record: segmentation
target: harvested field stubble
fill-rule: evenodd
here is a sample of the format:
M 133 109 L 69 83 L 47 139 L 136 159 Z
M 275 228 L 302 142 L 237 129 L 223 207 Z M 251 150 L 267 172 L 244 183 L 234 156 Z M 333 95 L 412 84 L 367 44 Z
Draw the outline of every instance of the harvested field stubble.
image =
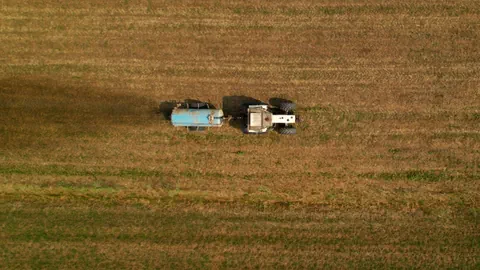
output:
M 78 1 L 71 3 L 48 1 L 2 1 L 0 14 L 0 268 L 175 268 L 314 268 L 380 267 L 479 268 L 480 164 L 480 7 L 476 1 L 321 1 L 276 1 L 272 2 L 216 1 Z M 242 96 L 265 101 L 275 96 L 297 101 L 302 119 L 296 137 L 284 137 L 274 133 L 263 136 L 243 136 L 234 124 L 202 133 L 189 133 L 171 126 L 157 106 L 164 100 L 200 99 L 220 106 L 227 98 Z

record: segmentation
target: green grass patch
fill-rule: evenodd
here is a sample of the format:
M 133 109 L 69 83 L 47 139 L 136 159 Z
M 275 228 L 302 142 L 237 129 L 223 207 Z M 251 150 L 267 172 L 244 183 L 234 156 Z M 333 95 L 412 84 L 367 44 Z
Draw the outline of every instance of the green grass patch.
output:
M 108 190 L 116 189 L 117 187 L 113 182 L 107 181 L 103 179 L 97 179 L 93 182 L 78 182 L 63 180 L 61 180 L 55 183 L 55 186 L 64 188 L 69 189 L 110 189 Z
M 124 169 L 111 167 L 105 168 L 91 168 L 87 169 L 70 166 L 49 165 L 41 166 L 16 165 L 12 166 L 0 166 L 0 175 L 31 175 L 54 176 L 81 176 L 97 178 L 103 176 L 119 177 L 122 178 L 131 179 L 153 177 L 159 179 L 183 177 L 190 179 L 208 178 L 219 179 L 230 179 L 233 175 L 214 172 L 203 172 L 195 170 L 188 170 L 177 172 L 179 173 L 166 172 L 159 170 L 149 170 L 138 168 L 130 168 Z
M 414 5 L 406 3 L 401 5 L 374 4 L 368 5 L 346 5 L 324 6 L 310 6 L 304 7 L 282 6 L 278 8 L 243 6 L 238 5 L 230 9 L 230 12 L 237 15 L 246 16 L 260 16 L 283 15 L 292 17 L 299 16 L 327 16 L 350 15 L 364 15 L 373 14 L 377 15 L 384 14 L 407 14 L 413 16 L 430 16 L 436 14 L 455 17 L 470 14 L 478 14 L 479 10 L 468 6 L 459 5 L 453 6 L 451 5 L 433 4 Z
M 164 204 L 158 209 L 147 210 L 143 208 L 135 207 L 95 205 L 56 205 L 7 203 L 0 205 L 0 217 L 4 239 L 0 244 L 3 254 L 3 261 L 6 265 L 55 268 L 111 268 L 118 269 L 141 264 L 157 268 L 214 268 L 221 265 L 241 267 L 247 264 L 256 268 L 319 268 L 327 263 L 342 268 L 361 265 L 367 268 L 394 252 L 398 259 L 384 264 L 382 268 L 420 267 L 432 263 L 429 256 L 421 256 L 409 261 L 412 252 L 440 256 L 453 256 L 456 260 L 435 262 L 435 266 L 445 267 L 462 264 L 470 267 L 472 263 L 465 254 L 477 252 L 479 239 L 475 234 L 475 228 L 458 219 L 452 220 L 455 230 L 444 224 L 445 220 L 432 220 L 426 217 L 386 212 L 364 215 L 357 212 L 319 211 L 300 211 L 286 207 L 269 208 L 258 202 L 257 207 L 240 207 L 232 205 L 207 205 L 197 208 L 187 203 Z M 323 257 L 319 250 L 332 251 L 332 256 Z M 223 253 L 221 258 L 216 257 L 219 250 L 235 250 Z M 350 251 L 353 255 L 345 257 L 344 253 Z M 320 260 L 324 260 L 322 264 L 316 265 Z M 99 252 L 100 248 L 109 252 Z M 383 249 L 388 244 L 389 250 Z M 275 245 L 275 252 L 270 251 Z
M 313 113 L 317 113 L 329 111 L 333 108 L 330 107 L 318 106 L 309 106 L 311 107 L 306 107 L 300 108 L 299 112 L 300 111 L 302 112 Z
M 479 141 L 480 141 L 480 133 L 478 132 L 436 132 L 438 133 L 434 133 L 431 137 L 433 139 L 444 139 L 448 140 L 455 139 L 473 139 Z
M 453 180 L 461 176 L 455 176 L 451 175 L 444 171 L 437 171 L 429 170 L 431 171 L 417 170 L 407 170 L 409 171 L 393 172 L 369 173 L 359 174 L 360 177 L 366 178 L 383 180 L 388 181 L 393 181 L 402 180 L 424 182 L 436 182 L 449 180 Z
M 92 65 L 84 64 L 28 64 L 30 65 L 12 66 L 9 67 L 9 71 L 16 75 L 25 74 L 39 74 L 37 73 L 46 74 L 55 74 L 71 72 L 80 72 L 91 73 L 99 70 L 98 68 Z
M 13 174 L 28 175 L 41 175 L 64 176 L 90 176 L 94 177 L 99 176 L 114 176 L 126 178 L 147 177 L 147 176 L 162 177 L 167 174 L 163 172 L 154 170 L 145 170 L 134 168 L 123 169 L 111 168 L 98 168 L 94 169 L 90 168 L 89 169 L 79 168 L 72 166 L 61 166 L 55 165 L 35 166 L 21 165 L 7 166 L 0 166 L 0 175 L 9 175 Z
M 401 149 L 397 148 L 392 148 L 387 150 L 389 151 L 388 152 L 392 154 L 396 154 L 401 152 Z

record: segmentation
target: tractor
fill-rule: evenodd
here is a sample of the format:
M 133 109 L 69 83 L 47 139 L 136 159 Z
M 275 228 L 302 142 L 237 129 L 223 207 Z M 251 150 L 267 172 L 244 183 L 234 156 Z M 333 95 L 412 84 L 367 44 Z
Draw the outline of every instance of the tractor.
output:
M 243 112 L 241 115 L 226 117 L 222 109 L 216 109 L 207 103 L 199 102 L 188 103 L 187 101 L 176 105 L 173 109 L 170 116 L 172 125 L 179 127 L 186 127 L 190 131 L 202 131 L 209 127 L 221 127 L 226 121 L 235 120 L 242 120 L 242 129 L 245 134 L 263 134 L 272 129 L 276 130 L 278 133 L 287 135 L 296 134 L 296 129 L 294 124 L 300 119 L 293 114 L 296 107 L 294 103 L 290 102 L 282 102 L 275 106 L 270 106 L 262 103 L 250 104 L 242 104 Z
M 295 104 L 290 102 L 283 103 L 280 103 L 278 107 L 272 107 L 264 104 L 256 105 L 246 105 L 246 111 L 247 119 L 246 124 L 243 130 L 245 134 L 260 134 L 268 132 L 268 130 L 273 129 L 277 130 L 278 133 L 288 135 L 296 134 L 296 129 L 293 125 L 300 119 L 294 115 Z

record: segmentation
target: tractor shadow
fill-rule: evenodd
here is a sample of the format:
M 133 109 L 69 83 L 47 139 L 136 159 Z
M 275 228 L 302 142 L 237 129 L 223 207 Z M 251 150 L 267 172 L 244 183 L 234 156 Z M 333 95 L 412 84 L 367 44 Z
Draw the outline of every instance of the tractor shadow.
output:
M 231 116 L 234 118 L 229 121 L 229 125 L 232 127 L 243 131 L 246 125 L 246 119 L 247 113 L 246 108 L 250 105 L 260 105 L 265 103 L 257 99 L 251 97 L 245 96 L 226 96 L 222 98 L 222 105 L 223 111 L 225 116 Z
M 293 103 L 293 101 L 281 98 L 270 98 L 269 101 L 269 103 L 271 106 L 278 107 L 281 105 L 279 104 L 286 103 Z

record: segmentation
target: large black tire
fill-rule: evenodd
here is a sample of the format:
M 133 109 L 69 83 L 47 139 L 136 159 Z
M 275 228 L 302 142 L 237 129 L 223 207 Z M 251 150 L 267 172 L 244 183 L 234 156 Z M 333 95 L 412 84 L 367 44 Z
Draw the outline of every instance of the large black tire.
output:
M 189 107 L 192 108 L 198 109 L 201 108 L 206 107 L 207 104 L 202 102 L 191 102 L 193 103 L 189 103 Z
M 287 113 L 294 111 L 296 108 L 296 104 L 294 103 L 289 102 L 279 103 L 279 108 L 283 111 Z
M 296 134 L 296 128 L 294 127 L 283 127 L 278 130 L 279 133 L 283 135 L 292 135 Z

